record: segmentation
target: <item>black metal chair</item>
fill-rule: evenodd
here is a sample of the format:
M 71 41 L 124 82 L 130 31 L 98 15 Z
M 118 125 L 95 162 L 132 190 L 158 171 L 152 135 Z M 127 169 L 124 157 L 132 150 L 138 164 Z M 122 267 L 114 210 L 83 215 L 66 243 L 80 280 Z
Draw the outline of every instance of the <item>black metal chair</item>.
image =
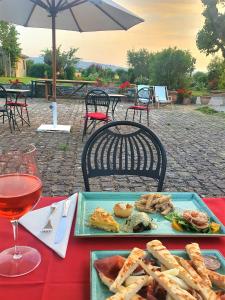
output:
M 99 89 L 95 89 L 93 90 L 92 90 L 86 95 L 85 100 L 86 112 L 84 118 L 84 126 L 82 140 L 86 134 L 88 129 L 92 126 L 92 127 L 90 134 L 95 128 L 98 123 L 102 122 L 106 123 L 110 120 L 108 114 L 110 103 L 110 99 L 108 95 L 105 91 Z M 88 121 L 90 121 L 89 125 Z
M 1 104 L 0 107 L 0 117 L 4 118 L 3 119 L 3 123 L 5 122 L 5 118 L 9 119 L 8 120 L 9 125 L 11 133 L 12 133 L 12 129 L 15 129 L 15 124 L 17 125 L 15 121 L 13 112 L 12 112 L 11 108 L 8 104 L 8 100 L 7 93 L 4 87 L 0 85 L 0 98 L 3 98 L 4 104 Z
M 146 111 L 147 115 L 147 123 L 149 127 L 149 118 L 150 104 L 153 104 L 154 99 L 153 94 L 153 89 L 150 87 L 144 87 L 137 91 L 136 99 L 134 105 L 129 106 L 127 109 L 125 117 L 125 121 L 127 118 L 128 112 L 129 110 L 133 110 L 133 122 L 135 117 L 136 112 L 140 111 L 139 112 L 139 122 L 141 123 L 142 116 L 142 112 L 145 111 Z
M 23 127 L 24 121 L 29 127 L 30 125 L 30 119 L 28 109 L 27 99 L 27 95 L 22 93 L 18 94 L 12 94 L 11 93 L 10 98 L 8 101 L 8 105 L 9 105 L 12 107 L 14 115 L 16 116 L 16 112 L 19 117 L 20 117 Z M 20 90 L 27 89 L 26 85 L 21 82 L 17 82 L 19 83 L 14 83 L 10 85 L 10 89 L 18 89 Z M 26 120 L 24 117 L 23 111 L 24 112 L 26 113 Z
M 163 184 L 165 176 L 167 162 L 166 153 L 162 144 L 157 136 L 147 127 L 141 124 L 130 121 L 115 121 L 104 125 L 91 135 L 84 147 L 82 155 L 82 168 L 85 187 L 85 191 L 90 191 L 89 178 L 95 177 L 115 175 L 125 175 L 142 176 L 152 178 L 158 182 L 157 187 L 157 191 L 162 191 Z

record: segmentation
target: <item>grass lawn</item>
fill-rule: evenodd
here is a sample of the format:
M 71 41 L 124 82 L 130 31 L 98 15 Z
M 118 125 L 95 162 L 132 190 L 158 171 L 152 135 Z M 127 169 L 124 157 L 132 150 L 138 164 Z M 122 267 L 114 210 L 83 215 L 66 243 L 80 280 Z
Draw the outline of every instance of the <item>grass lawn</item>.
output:
M 219 112 L 208 106 L 202 106 L 204 107 L 200 107 L 195 110 L 198 111 L 204 114 L 210 115 L 214 115 L 219 116 L 225 118 L 225 113 L 223 112 Z
M 18 79 L 20 81 L 26 84 L 31 83 L 31 80 L 35 80 L 38 78 L 28 77 L 0 77 L 0 85 L 1 83 L 4 84 L 11 83 L 8 81 Z

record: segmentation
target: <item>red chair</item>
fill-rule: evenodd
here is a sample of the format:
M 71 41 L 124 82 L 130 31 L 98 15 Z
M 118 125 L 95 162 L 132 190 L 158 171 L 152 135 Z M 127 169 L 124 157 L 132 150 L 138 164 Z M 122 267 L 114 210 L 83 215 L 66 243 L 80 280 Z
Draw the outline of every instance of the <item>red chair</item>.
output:
M 85 100 L 86 112 L 84 118 L 84 126 L 82 140 L 82 142 L 84 137 L 87 133 L 88 129 L 92 127 L 90 133 L 92 133 L 98 123 L 102 122 L 107 124 L 110 120 L 108 113 L 110 104 L 110 99 L 107 93 L 102 90 L 96 89 L 91 91 L 86 95 Z
M 22 124 L 22 127 L 24 122 L 28 125 L 30 126 L 30 121 L 28 109 L 27 99 L 27 95 L 22 93 L 16 93 L 14 98 L 13 94 L 9 96 L 11 97 L 10 98 L 7 102 L 7 103 L 13 110 L 14 116 L 16 116 L 16 112 L 18 114 L 21 120 Z M 20 82 L 16 83 L 13 83 L 10 87 L 10 89 L 23 89 L 23 84 Z M 26 113 L 26 118 L 25 120 L 24 113 Z
M 142 116 L 142 112 L 145 111 L 146 111 L 147 115 L 147 122 L 149 127 L 149 118 L 150 104 L 153 104 L 154 100 L 153 94 L 153 90 L 149 87 L 143 87 L 137 92 L 137 96 L 134 105 L 128 107 L 126 113 L 125 120 L 126 120 L 128 115 L 128 111 L 131 110 L 133 111 L 133 122 L 135 117 L 136 112 L 139 112 L 139 122 L 141 123 Z

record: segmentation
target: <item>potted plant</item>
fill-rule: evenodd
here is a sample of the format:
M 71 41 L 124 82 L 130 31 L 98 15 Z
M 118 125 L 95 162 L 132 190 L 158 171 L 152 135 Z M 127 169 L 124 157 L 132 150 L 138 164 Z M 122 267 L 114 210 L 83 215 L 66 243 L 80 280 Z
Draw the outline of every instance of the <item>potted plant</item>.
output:
M 200 103 L 203 105 L 208 105 L 211 99 L 211 97 L 207 92 L 206 90 L 204 93 L 203 91 L 203 93 L 200 97 Z
M 192 92 L 184 88 L 182 88 L 177 90 L 177 104 L 182 104 L 187 105 L 191 104 L 191 98 Z

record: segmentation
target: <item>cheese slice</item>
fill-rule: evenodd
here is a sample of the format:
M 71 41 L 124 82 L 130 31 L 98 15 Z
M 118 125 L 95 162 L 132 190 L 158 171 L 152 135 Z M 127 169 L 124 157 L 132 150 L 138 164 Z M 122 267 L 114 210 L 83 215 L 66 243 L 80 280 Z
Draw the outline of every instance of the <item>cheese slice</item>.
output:
M 199 276 L 193 277 L 190 274 L 184 267 L 179 264 L 175 258 L 163 244 L 158 240 L 153 240 L 148 243 L 147 242 L 147 247 L 148 251 L 164 265 L 169 269 L 174 268 L 175 268 L 179 269 L 179 273 L 178 277 L 185 281 L 187 285 L 194 289 L 195 290 L 200 292 L 204 300 L 216 300 L 218 299 L 215 292 L 214 292 L 208 284 L 205 284 Z
M 205 265 L 204 260 L 201 254 L 200 248 L 198 243 L 190 243 L 192 244 L 187 244 L 185 248 L 195 267 L 203 282 L 211 287 L 212 286 L 211 282 L 207 273 L 207 270 Z
M 170 295 L 174 300 L 195 300 L 195 298 L 187 291 L 183 289 L 174 281 L 170 279 L 168 275 L 162 272 L 155 270 L 149 266 L 147 266 L 141 259 L 139 262 L 142 268 L 160 284 Z
M 145 253 L 146 252 L 138 248 L 133 248 L 133 249 L 128 257 L 124 263 L 124 264 L 120 271 L 119 272 L 117 277 L 113 283 L 110 288 L 111 291 L 116 292 L 118 291 L 120 287 L 127 278 L 132 274 L 134 270 L 138 267 L 139 263 L 138 264 L 139 259 L 144 257 Z
M 136 280 L 136 282 L 122 289 L 120 286 L 120 291 L 118 292 L 114 295 L 106 299 L 109 300 L 126 300 L 143 299 L 142 297 L 137 295 L 136 293 L 146 284 L 148 280 L 148 276 L 140 276 L 140 278 Z
M 114 219 L 112 215 L 102 208 L 97 207 L 91 215 L 89 219 L 89 226 L 97 228 L 102 229 L 106 231 L 113 232 L 119 232 L 120 228 L 119 225 Z

